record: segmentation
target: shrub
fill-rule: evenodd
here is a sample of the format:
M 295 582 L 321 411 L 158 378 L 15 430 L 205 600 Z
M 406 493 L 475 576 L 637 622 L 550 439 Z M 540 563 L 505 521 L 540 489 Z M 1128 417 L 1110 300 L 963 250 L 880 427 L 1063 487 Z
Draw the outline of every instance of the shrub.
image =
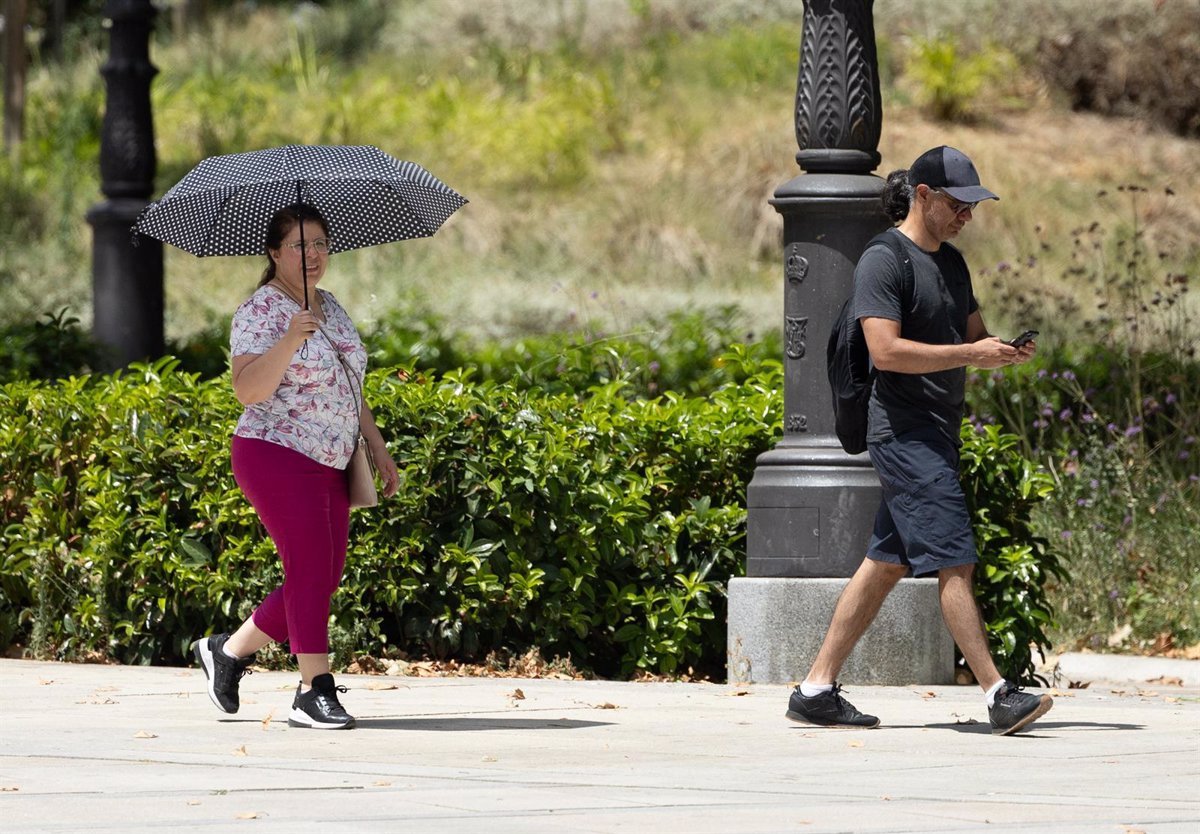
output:
M 974 52 L 966 52 L 952 35 L 944 34 L 933 38 L 918 40 L 914 45 L 906 67 L 907 73 L 917 84 L 918 97 L 931 117 L 941 121 L 971 122 L 980 117 L 985 109 L 980 97 L 991 85 L 1012 74 L 1017 66 L 1014 55 L 999 47 L 990 45 Z
M 618 378 L 582 397 L 496 382 L 473 382 L 460 372 L 426 376 L 408 368 L 372 372 L 365 387 L 402 473 L 398 497 L 352 519 L 352 551 L 332 624 L 340 639 L 376 656 L 396 651 L 478 659 L 491 651 L 556 653 L 597 674 L 628 676 L 640 670 L 721 677 L 724 662 L 726 582 L 744 569 L 745 493 L 757 456 L 776 442 L 782 418 L 781 366 L 735 346 L 720 361 L 734 383 L 721 385 L 702 398 L 669 393 L 655 399 L 627 399 L 628 380 Z M 127 662 L 180 662 L 195 635 L 236 624 L 281 577 L 273 549 L 229 471 L 228 439 L 239 410 L 225 377 L 204 381 L 167 360 L 112 375 L 0 386 L 0 463 L 10 478 L 2 499 L 5 529 L 0 578 L 0 636 L 25 642 L 35 656 L 71 659 L 99 655 Z M 1027 512 L 1042 486 L 1005 437 L 988 433 L 968 442 L 984 559 L 998 566 L 982 587 L 992 635 L 1019 676 L 1023 642 L 1039 638 L 1040 543 L 1027 537 Z
M 745 512 L 740 498 L 758 453 L 770 445 L 779 422 L 778 365 L 765 364 L 739 386 L 728 386 L 704 400 L 673 397 L 630 403 L 619 395 L 619 382 L 586 398 L 523 392 L 505 384 L 472 384 L 457 375 L 426 379 L 409 373 L 372 373 L 367 387 L 377 415 L 388 428 L 405 483 L 399 497 L 374 513 L 355 515 L 351 561 L 336 605 L 336 626 L 369 653 L 398 648 L 441 656 L 478 657 L 495 648 L 519 652 L 536 645 L 606 675 L 688 669 L 718 676 L 723 662 L 724 586 L 741 569 Z M 5 415 L 0 463 L 12 476 L 3 503 L 5 522 L 0 632 L 22 637 L 36 655 L 74 659 L 99 654 L 127 662 L 179 662 L 189 639 L 213 627 L 231 626 L 280 579 L 272 548 L 228 472 L 228 438 L 238 412 L 225 378 L 203 382 L 166 360 L 113 376 L 5 385 L 0 408 Z
M 1071 16 L 1057 16 L 1050 21 L 1038 48 L 1038 65 L 1045 78 L 1067 95 L 1073 108 L 1109 115 L 1137 116 L 1150 119 L 1183 136 L 1200 137 L 1200 5 L 1195 3 L 1162 2 L 1151 5 L 1143 3 L 1093 7 Z
M 64 308 L 55 314 L 46 313 L 41 320 L 11 324 L 0 329 L 0 381 L 15 379 L 52 379 L 85 373 L 96 363 L 99 349 L 89 334 L 79 328 L 79 321 Z
M 976 573 L 976 592 L 994 656 L 1001 675 L 1024 682 L 1035 681 L 1033 649 L 1042 654 L 1051 643 L 1046 631 L 1055 624 L 1046 586 L 1050 583 L 1067 577 L 1046 539 L 1035 532 L 1031 514 L 1053 490 L 1053 482 L 1046 470 L 1020 455 L 1017 437 L 993 425 L 977 428 L 964 421 L 961 434 L 963 445 L 961 451 L 963 481 L 980 556 L 980 566 Z

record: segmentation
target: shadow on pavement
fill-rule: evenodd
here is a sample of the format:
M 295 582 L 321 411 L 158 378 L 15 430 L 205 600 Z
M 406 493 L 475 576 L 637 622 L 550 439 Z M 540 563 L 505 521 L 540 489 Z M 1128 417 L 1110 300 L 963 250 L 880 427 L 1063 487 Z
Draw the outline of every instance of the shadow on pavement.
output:
M 575 729 L 603 726 L 610 726 L 613 722 L 607 722 L 561 719 L 507 718 L 359 718 L 355 720 L 359 729 L 462 732 L 505 730 L 542 730 Z
M 1117 723 L 1080 721 L 1037 721 L 1024 730 L 1017 732 L 1014 736 L 1035 737 L 1039 731 L 1069 729 L 1114 731 L 1141 730 L 1145 729 L 1144 725 Z M 966 733 L 991 734 L 991 725 L 987 722 L 976 722 L 972 723 L 950 723 L 919 725 L 888 725 L 894 729 L 948 729 Z

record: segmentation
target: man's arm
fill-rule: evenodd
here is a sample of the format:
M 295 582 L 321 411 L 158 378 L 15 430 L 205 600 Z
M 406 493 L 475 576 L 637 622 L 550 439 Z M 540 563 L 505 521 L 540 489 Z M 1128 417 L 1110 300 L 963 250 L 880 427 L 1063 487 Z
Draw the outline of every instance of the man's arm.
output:
M 956 345 L 934 345 L 901 338 L 899 322 L 879 317 L 865 317 L 861 321 L 872 361 L 877 369 L 893 372 L 915 374 L 931 373 L 970 365 L 987 369 L 1015 364 L 1032 356 L 1032 350 L 1025 356 L 1025 351 L 1005 344 L 997 338 L 989 336 L 977 310 L 968 319 L 968 338 L 979 336 L 975 340 Z

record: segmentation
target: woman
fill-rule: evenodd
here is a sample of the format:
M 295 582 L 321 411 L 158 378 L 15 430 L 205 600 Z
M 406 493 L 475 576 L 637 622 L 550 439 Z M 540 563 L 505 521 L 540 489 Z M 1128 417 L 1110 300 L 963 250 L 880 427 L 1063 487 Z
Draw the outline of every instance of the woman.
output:
M 348 548 L 349 510 L 346 472 L 360 429 L 383 481 L 383 495 L 391 497 L 398 487 L 398 472 L 367 404 L 359 401 L 367 354 L 352 322 L 331 293 L 316 289 L 328 265 L 329 231 L 324 217 L 312 206 L 296 203 L 278 211 L 269 222 L 266 241 L 267 266 L 256 291 L 234 314 L 231 331 L 232 378 L 235 395 L 245 407 L 232 439 L 232 466 L 236 481 L 258 513 L 282 558 L 285 578 L 233 635 L 220 634 L 196 641 L 192 648 L 206 675 L 210 697 L 223 712 L 237 713 L 239 680 L 247 672 L 256 651 L 271 642 L 288 641 L 297 659 L 301 677 L 289 717 L 289 726 L 325 729 L 350 729 L 356 723 L 340 703 L 329 663 L 328 628 L 330 601 L 339 584 Z M 305 267 L 311 309 L 305 309 Z

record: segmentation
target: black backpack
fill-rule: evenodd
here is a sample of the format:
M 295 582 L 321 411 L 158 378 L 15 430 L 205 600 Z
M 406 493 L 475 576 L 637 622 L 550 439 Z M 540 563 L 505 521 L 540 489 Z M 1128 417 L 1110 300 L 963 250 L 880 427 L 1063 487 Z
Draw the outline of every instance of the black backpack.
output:
M 861 324 L 854 314 L 853 291 L 843 304 L 834 321 L 827 348 L 827 371 L 831 389 L 836 433 L 843 448 L 848 454 L 859 454 L 867 450 L 868 406 L 877 370 L 872 365 Z M 885 246 L 894 253 L 901 266 L 904 298 L 911 297 L 914 284 L 913 266 L 896 231 L 888 230 L 872 238 L 865 247 L 864 252 L 877 245 Z

